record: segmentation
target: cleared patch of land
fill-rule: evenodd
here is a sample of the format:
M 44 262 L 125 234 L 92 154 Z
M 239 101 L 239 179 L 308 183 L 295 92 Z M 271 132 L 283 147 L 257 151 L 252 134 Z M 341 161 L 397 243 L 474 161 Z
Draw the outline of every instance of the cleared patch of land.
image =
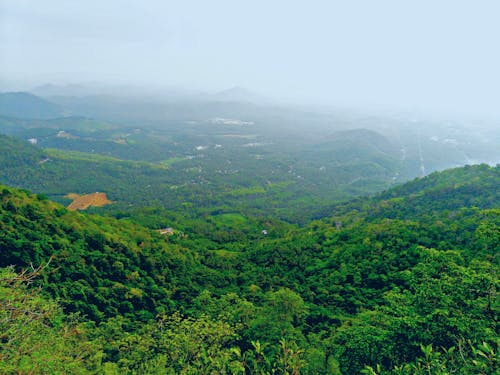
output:
M 73 199 L 73 202 L 69 205 L 67 207 L 68 210 L 84 210 L 91 206 L 99 207 L 113 203 L 107 198 L 106 193 L 95 192 L 97 193 L 82 195 L 71 193 L 65 196 L 68 198 Z
M 213 220 L 220 225 L 239 225 L 243 224 L 247 222 L 247 218 L 244 216 L 238 213 L 223 213 L 225 214 L 220 214 L 212 216 Z
M 159 162 L 159 164 L 165 167 L 170 167 L 172 164 L 186 160 L 190 160 L 189 159 L 188 157 L 173 157 Z
M 61 150 L 57 149 L 47 148 L 43 150 L 50 158 L 55 160 L 72 161 L 80 161 L 96 163 L 109 163 L 125 165 L 132 167 L 145 167 L 149 168 L 166 170 L 169 166 L 147 162 L 131 160 L 126 160 L 104 155 L 98 154 L 94 154 L 76 151 Z

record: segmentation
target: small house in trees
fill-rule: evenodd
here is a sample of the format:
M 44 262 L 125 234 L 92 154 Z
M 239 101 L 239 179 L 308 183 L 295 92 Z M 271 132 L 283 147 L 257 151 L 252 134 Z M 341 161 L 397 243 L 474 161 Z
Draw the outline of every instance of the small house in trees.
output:
M 158 232 L 162 235 L 169 235 L 169 236 L 174 234 L 174 232 L 173 228 L 169 227 L 165 227 L 167 228 L 159 229 Z

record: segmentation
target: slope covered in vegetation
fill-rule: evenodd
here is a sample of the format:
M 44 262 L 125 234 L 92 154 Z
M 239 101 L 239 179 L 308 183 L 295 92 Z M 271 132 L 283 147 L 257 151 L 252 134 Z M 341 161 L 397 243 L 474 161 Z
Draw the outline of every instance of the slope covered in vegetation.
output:
M 493 374 L 498 371 L 498 306 L 500 231 L 499 191 L 500 169 L 482 165 L 448 171 L 417 180 L 369 199 L 362 199 L 335 207 L 328 218 L 316 221 L 303 228 L 281 225 L 279 235 L 245 236 L 228 241 L 205 238 L 193 228 L 203 225 L 204 219 L 186 221 L 183 234 L 163 236 L 126 219 L 116 219 L 72 212 L 39 196 L 6 187 L 0 188 L 1 266 L 14 265 L 18 273 L 30 265 L 48 265 L 36 280 L 46 298 L 56 298 L 66 314 L 79 313 L 87 328 L 81 341 L 73 341 L 75 346 L 90 347 L 92 353 L 102 353 L 100 360 L 90 354 L 83 359 L 89 372 L 124 373 L 287 373 L 321 374 L 390 373 L 398 374 L 429 373 Z M 2 293 L 25 293 L 25 288 L 8 283 Z M 15 364 L 13 357 L 2 353 L 4 360 Z M 214 225 L 227 225 L 222 220 Z M 252 220 L 244 225 L 257 225 Z M 231 218 L 238 225 L 244 222 Z
M 0 115 L 25 119 L 46 119 L 61 116 L 62 110 L 59 106 L 53 103 L 32 94 L 24 92 L 8 92 L 6 93 L 0 93 Z

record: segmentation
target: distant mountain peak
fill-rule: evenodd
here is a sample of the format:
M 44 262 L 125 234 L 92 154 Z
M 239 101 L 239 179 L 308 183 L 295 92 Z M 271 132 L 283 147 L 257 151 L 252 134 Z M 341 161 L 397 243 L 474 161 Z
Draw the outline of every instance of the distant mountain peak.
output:
M 4 93 L 0 93 L 0 114 L 5 116 L 29 119 L 45 119 L 59 117 L 61 116 L 62 112 L 61 108 L 57 105 L 51 102 L 30 93 L 24 92 L 8 92 Z
M 248 102 L 256 103 L 265 101 L 265 99 L 258 94 L 240 86 L 235 86 L 215 93 L 211 96 L 217 100 L 227 101 Z
M 87 94 L 89 90 L 84 85 L 78 84 L 74 84 L 58 85 L 50 83 L 47 83 L 40 86 L 34 88 L 30 90 L 33 94 L 38 95 L 43 97 L 58 96 L 82 96 Z
M 220 91 L 216 94 L 253 94 L 248 90 L 240 86 L 233 86 L 233 87 Z

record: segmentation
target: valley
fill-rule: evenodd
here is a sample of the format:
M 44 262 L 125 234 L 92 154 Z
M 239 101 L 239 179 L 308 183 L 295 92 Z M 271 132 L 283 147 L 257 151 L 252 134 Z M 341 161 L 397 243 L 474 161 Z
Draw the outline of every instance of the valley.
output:
M 272 215 L 292 223 L 305 223 L 312 218 L 320 217 L 324 209 L 343 200 L 380 191 L 427 173 L 473 162 L 487 162 L 494 165 L 498 157 L 496 146 L 500 138 L 493 126 L 470 132 L 464 125 L 412 119 L 406 120 L 400 116 L 381 117 L 351 113 L 322 114 L 272 107 L 263 107 L 248 103 L 191 101 L 187 102 L 143 103 L 137 109 L 137 103 L 125 98 L 103 101 L 94 109 L 92 98 L 72 98 L 70 103 L 57 96 L 61 112 L 72 112 L 87 108 L 76 116 L 51 119 L 31 119 L 28 112 L 23 119 L 0 117 L 0 132 L 26 141 L 36 139 L 36 148 L 45 150 L 37 164 L 18 165 L 23 171 L 5 171 L 10 175 L 1 181 L 12 186 L 25 187 L 66 205 L 64 196 L 70 192 L 85 194 L 97 191 L 107 192 L 116 207 L 159 205 L 166 209 L 181 210 L 186 206 L 206 212 L 213 209 L 224 210 L 225 206 L 255 215 Z M 157 118 L 160 112 L 171 114 L 162 121 Z M 80 115 L 96 115 L 97 120 Z M 124 108 L 137 111 L 130 115 Z M 20 178 L 28 173 L 32 176 L 28 179 Z M 244 193 L 248 199 L 237 198 Z M 115 188 L 127 184 L 127 189 Z
M 353 113 L 315 113 L 223 101 L 127 102 L 123 98 L 105 99 L 65 97 L 43 98 L 19 94 L 21 112 L 0 113 L 0 305 L 1 329 L 0 372 L 11 373 L 20 368 L 39 374 L 49 359 L 50 373 L 113 374 L 200 373 L 257 374 L 436 374 L 441 372 L 495 374 L 498 370 L 498 312 L 500 221 L 500 167 L 496 166 L 499 134 L 491 124 L 469 130 L 464 124 Z M 67 117 L 39 116 L 57 109 Z
M 498 49 L 500 2 L 496 1 L 246 1 L 0 0 L 0 375 L 500 375 L 500 53 Z

